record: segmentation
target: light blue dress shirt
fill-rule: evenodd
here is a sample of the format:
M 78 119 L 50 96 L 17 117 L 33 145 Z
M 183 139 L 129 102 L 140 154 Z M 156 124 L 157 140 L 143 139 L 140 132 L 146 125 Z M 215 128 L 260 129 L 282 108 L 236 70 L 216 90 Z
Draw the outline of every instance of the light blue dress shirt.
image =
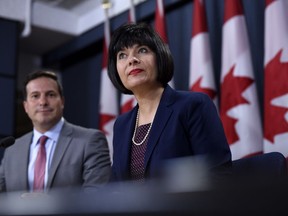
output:
M 33 192 L 34 175 L 34 171 L 35 163 L 39 147 L 39 139 L 42 135 L 46 135 L 48 138 L 45 145 L 46 151 L 46 165 L 45 169 L 44 188 L 44 192 L 46 189 L 46 187 L 48 179 L 48 171 L 51 165 L 52 160 L 56 146 L 59 136 L 59 135 L 64 123 L 64 119 L 62 117 L 61 120 L 52 128 L 48 131 L 43 134 L 34 129 L 33 131 L 33 135 L 32 142 L 30 146 L 30 153 L 28 170 L 28 174 L 29 190 Z

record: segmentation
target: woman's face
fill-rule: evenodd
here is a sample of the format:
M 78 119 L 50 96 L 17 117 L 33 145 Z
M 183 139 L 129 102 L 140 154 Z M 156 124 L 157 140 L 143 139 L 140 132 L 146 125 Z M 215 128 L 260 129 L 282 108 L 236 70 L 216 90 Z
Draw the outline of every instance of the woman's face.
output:
M 125 48 L 117 53 L 117 70 L 121 80 L 124 86 L 128 89 L 132 91 L 136 88 L 143 86 L 147 87 L 156 83 L 157 74 L 156 55 L 148 46 L 135 44 L 131 47 Z

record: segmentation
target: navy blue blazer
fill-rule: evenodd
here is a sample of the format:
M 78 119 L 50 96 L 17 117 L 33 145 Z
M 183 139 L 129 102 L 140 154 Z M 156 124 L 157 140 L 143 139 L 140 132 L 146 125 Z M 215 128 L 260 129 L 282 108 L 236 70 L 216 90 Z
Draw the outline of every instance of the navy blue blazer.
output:
M 153 122 L 148 141 L 145 156 L 145 178 L 150 179 L 159 175 L 159 171 L 163 168 L 163 162 L 168 159 L 197 155 L 201 155 L 208 158 L 211 168 L 231 163 L 231 152 L 225 136 L 223 127 L 216 108 L 212 100 L 206 94 L 186 91 L 176 91 L 167 85 L 164 91 Z M 113 149 L 112 181 L 123 181 L 130 180 L 130 157 L 132 141 L 138 107 L 138 104 L 132 110 L 117 117 L 114 126 Z

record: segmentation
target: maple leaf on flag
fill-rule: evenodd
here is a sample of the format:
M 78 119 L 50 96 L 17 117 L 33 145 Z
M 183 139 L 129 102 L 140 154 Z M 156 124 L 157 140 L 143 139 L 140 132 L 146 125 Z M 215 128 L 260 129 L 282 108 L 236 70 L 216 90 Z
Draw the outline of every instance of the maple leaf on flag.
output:
M 105 125 L 109 122 L 115 118 L 115 115 L 104 114 L 100 114 L 100 130 L 101 130 L 106 134 L 104 135 L 108 135 L 109 133 L 109 132 L 105 130 Z
M 235 125 L 238 120 L 227 115 L 228 111 L 232 108 L 242 104 L 249 104 L 249 100 L 248 102 L 245 98 L 243 98 L 242 94 L 246 88 L 254 82 L 252 78 L 246 77 L 241 77 L 232 75 L 235 68 L 235 64 L 225 77 L 221 86 L 221 93 L 222 91 L 221 100 L 221 110 L 220 114 L 223 124 L 225 133 L 227 137 L 228 143 L 231 144 L 239 140 L 235 127 Z
M 122 113 L 126 112 L 130 110 L 134 107 L 133 104 L 133 103 L 135 99 L 133 98 L 132 98 L 127 101 L 125 103 L 121 108 L 121 113 Z
M 265 69 L 265 87 L 264 110 L 265 108 L 264 115 L 264 137 L 271 142 L 274 143 L 274 136 L 281 133 L 288 132 L 288 124 L 285 118 L 285 114 L 288 110 L 288 108 L 273 105 L 271 101 L 276 98 L 288 93 L 288 62 L 284 63 L 280 63 L 280 59 L 282 52 L 282 50 L 277 53 L 277 54 L 267 65 Z
M 201 76 L 195 83 L 191 88 L 191 91 L 203 92 L 207 94 L 212 100 L 214 99 L 216 95 L 216 91 L 210 88 L 205 88 L 200 86 L 200 84 L 202 80 L 203 76 Z

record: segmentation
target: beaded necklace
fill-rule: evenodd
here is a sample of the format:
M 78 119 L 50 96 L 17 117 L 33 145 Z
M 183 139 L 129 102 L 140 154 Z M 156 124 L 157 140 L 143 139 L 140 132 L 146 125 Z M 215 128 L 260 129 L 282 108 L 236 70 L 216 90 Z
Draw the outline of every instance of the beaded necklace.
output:
M 139 143 L 138 144 L 135 140 L 136 132 L 138 126 L 139 120 L 139 108 L 137 112 L 137 113 L 135 126 L 133 135 L 132 140 L 133 144 L 138 145 L 138 146 L 143 144 L 147 138 L 150 132 L 152 125 L 152 123 L 151 123 L 145 136 L 141 142 Z

